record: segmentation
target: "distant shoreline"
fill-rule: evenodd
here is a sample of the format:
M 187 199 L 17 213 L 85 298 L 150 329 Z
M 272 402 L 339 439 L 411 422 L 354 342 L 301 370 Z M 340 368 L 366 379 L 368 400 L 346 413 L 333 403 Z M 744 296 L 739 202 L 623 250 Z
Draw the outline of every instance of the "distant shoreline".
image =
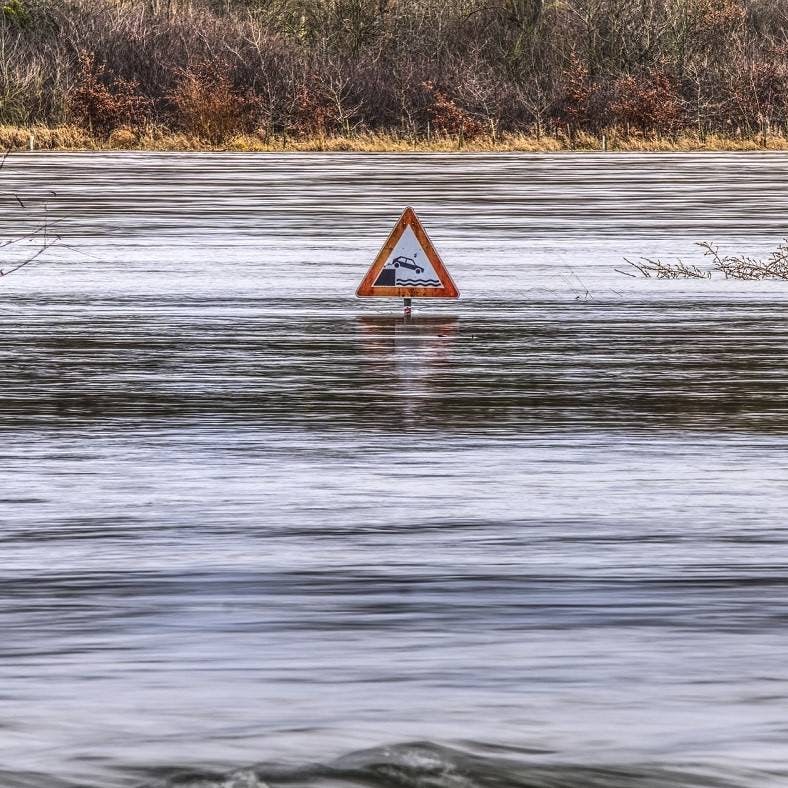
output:
M 788 137 L 774 134 L 745 136 L 712 134 L 705 135 L 679 134 L 669 136 L 647 135 L 624 135 L 614 132 L 609 135 L 541 136 L 506 134 L 495 138 L 483 135 L 468 139 L 457 136 L 407 137 L 396 134 L 367 134 L 300 137 L 274 136 L 266 137 L 249 134 L 233 136 L 217 144 L 194 136 L 158 128 L 151 130 L 117 129 L 107 136 L 93 135 L 85 129 L 70 125 L 53 127 L 36 126 L 30 127 L 0 126 L 0 148 L 13 151 L 38 150 L 61 151 L 262 152 L 467 152 L 545 152 L 726 152 L 788 151 Z

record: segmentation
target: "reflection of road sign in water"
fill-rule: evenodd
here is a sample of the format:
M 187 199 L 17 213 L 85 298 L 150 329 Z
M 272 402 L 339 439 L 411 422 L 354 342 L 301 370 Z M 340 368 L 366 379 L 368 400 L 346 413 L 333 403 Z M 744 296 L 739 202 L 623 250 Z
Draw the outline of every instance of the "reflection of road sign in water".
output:
M 403 214 L 367 273 L 357 291 L 357 296 L 388 296 L 408 298 L 417 297 L 434 297 L 455 298 L 459 296 L 459 292 L 412 208 L 407 208 Z

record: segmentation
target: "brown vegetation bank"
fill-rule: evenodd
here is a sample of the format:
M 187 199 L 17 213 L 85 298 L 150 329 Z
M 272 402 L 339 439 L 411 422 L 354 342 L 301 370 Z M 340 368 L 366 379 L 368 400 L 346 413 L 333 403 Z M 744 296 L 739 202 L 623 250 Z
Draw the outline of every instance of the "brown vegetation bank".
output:
M 788 0 L 0 0 L 0 146 L 5 148 L 194 150 L 199 149 L 262 150 L 717 150 L 788 149 Z

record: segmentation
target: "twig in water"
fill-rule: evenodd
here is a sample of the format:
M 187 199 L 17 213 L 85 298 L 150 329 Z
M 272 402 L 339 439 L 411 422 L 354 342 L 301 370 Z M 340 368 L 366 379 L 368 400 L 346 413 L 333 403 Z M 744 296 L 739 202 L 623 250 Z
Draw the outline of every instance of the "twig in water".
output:
M 0 250 L 24 241 L 40 241 L 40 246 L 31 254 L 20 261 L 11 264 L 10 268 L 0 270 L 0 277 L 5 277 L 29 265 L 43 255 L 46 251 L 60 242 L 60 236 L 51 237 L 50 232 L 51 227 L 48 216 L 48 203 L 44 200 L 43 207 L 43 223 L 33 231 L 17 237 L 0 241 Z M 26 210 L 29 208 L 17 193 L 13 193 L 14 198 L 21 209 Z M 0 170 L 11 152 L 8 149 L 0 161 Z M 64 220 L 60 219 L 55 224 Z
M 0 270 L 0 277 L 5 277 L 17 271 L 33 262 L 59 241 L 59 237 L 56 237 L 55 239 L 44 244 L 32 255 L 8 270 Z
M 565 275 L 561 273 L 561 276 L 570 288 L 575 294 L 575 301 L 589 301 L 592 297 L 587 287 L 576 273 L 573 268 L 568 267 L 571 275 L 576 279 L 580 286 L 580 290 L 579 292 L 574 283 Z

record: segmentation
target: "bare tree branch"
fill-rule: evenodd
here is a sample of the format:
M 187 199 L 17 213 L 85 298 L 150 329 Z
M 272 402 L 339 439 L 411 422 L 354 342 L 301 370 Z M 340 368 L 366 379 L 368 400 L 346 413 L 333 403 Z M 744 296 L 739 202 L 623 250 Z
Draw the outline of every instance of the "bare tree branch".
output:
M 0 249 L 9 249 L 14 246 L 26 242 L 38 242 L 35 250 L 22 259 L 7 264 L 11 267 L 0 268 L 0 278 L 3 278 L 24 268 L 40 258 L 46 251 L 60 243 L 60 236 L 51 236 L 51 226 L 48 216 L 48 201 L 44 200 L 43 205 L 43 219 L 40 225 L 30 232 L 0 241 Z M 25 212 L 29 210 L 28 205 L 14 192 L 12 195 L 21 209 Z M 1 171 L 11 151 L 7 150 L 0 161 L 0 169 Z M 55 224 L 61 223 L 64 219 L 60 219 Z

